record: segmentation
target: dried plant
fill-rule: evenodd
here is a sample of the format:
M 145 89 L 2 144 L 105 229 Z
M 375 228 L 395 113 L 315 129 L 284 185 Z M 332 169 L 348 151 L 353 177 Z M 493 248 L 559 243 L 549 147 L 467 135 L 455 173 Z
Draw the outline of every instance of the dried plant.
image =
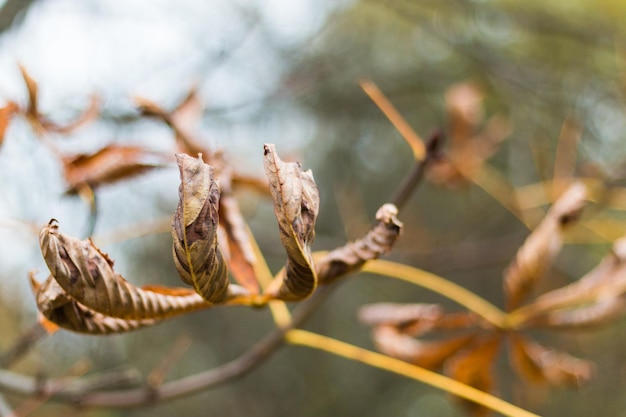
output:
M 176 359 L 167 360 L 150 376 L 148 385 L 102 390 L 80 384 L 68 390 L 66 379 L 19 379 L 33 384 L 16 384 L 16 374 L 0 369 L 0 389 L 28 396 L 39 395 L 84 406 L 131 407 L 166 401 L 223 383 L 251 370 L 285 342 L 319 349 L 430 384 L 466 400 L 475 416 L 494 410 L 508 416 L 529 417 L 535 415 L 487 393 L 497 393 L 499 384 L 492 368 L 502 346 L 506 346 L 511 367 L 524 379 L 534 382 L 576 386 L 591 379 L 595 369 L 591 361 L 579 359 L 536 342 L 527 333 L 528 329 L 562 330 L 594 327 L 611 322 L 624 312 L 626 241 L 616 240 L 613 250 L 601 263 L 577 282 L 532 298 L 541 280 L 550 275 L 551 268 L 570 230 L 594 225 L 582 217 L 583 209 L 598 193 L 561 167 L 572 165 L 560 159 L 559 178 L 564 180 L 546 200 L 529 199 L 546 203 L 558 198 L 522 244 L 504 274 L 505 311 L 450 281 L 411 266 L 378 259 L 392 250 L 405 225 L 398 219 L 410 193 L 425 175 L 435 183 L 453 188 L 477 183 L 522 220 L 528 207 L 516 203 L 518 190 L 496 178 L 487 162 L 510 131 L 509 123 L 499 115 L 485 120 L 481 92 L 474 84 L 466 83 L 451 87 L 446 97 L 451 143 L 446 153 L 442 149 L 443 133 L 437 130 L 425 144 L 373 82 L 364 79 L 360 85 L 402 134 L 413 153 L 415 165 L 390 202 L 383 202 L 375 215 L 375 222 L 364 236 L 327 252 L 311 252 L 321 198 L 311 170 L 303 170 L 299 163 L 282 161 L 273 143 L 262 146 L 267 182 L 240 174 L 221 151 L 206 147 L 196 128 L 203 109 L 195 88 L 171 112 L 142 97 L 135 99 L 141 116 L 155 118 L 172 129 L 174 152 L 180 175 L 178 204 L 171 220 L 172 262 L 186 287 L 137 286 L 114 271 L 113 260 L 89 239 L 80 239 L 60 233 L 58 222 L 53 219 L 41 228 L 39 238 L 41 253 L 50 273 L 42 284 L 37 282 L 34 272 L 29 275 L 42 326 L 51 333 L 60 329 L 97 336 L 133 331 L 197 310 L 237 305 L 271 308 L 276 328 L 244 354 L 230 362 L 187 378 L 165 381 L 165 375 Z M 105 145 L 89 155 L 61 153 L 50 135 L 63 136 L 100 117 L 96 99 L 74 122 L 61 127 L 39 112 L 37 82 L 21 67 L 29 98 L 26 109 L 10 101 L 0 112 L 0 144 L 12 118 L 22 116 L 61 163 L 68 193 L 94 196 L 104 184 L 126 181 L 142 173 L 171 163 L 173 157 L 138 146 Z M 380 303 L 363 306 L 358 318 L 372 328 L 373 341 L 381 354 L 298 328 L 342 278 L 362 271 L 400 279 L 442 294 L 467 308 L 462 311 L 447 311 L 442 305 L 425 302 L 412 304 Z M 284 268 L 273 276 L 233 194 L 239 187 L 249 187 L 271 199 L 286 260 Z M 283 302 L 299 303 L 292 314 Z M 171 356 L 178 358 L 186 348 L 179 346 Z M 429 370 L 443 370 L 443 375 Z

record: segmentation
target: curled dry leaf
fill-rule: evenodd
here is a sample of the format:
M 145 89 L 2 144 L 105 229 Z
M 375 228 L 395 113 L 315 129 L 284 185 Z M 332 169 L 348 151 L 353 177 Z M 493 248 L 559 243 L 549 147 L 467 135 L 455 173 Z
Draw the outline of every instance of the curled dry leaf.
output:
M 307 297 L 314 291 L 317 285 L 317 276 L 311 254 L 310 248 L 315 236 L 314 228 L 319 208 L 319 193 L 311 171 L 303 171 L 299 163 L 286 163 L 279 158 L 273 144 L 264 144 L 264 165 L 274 204 L 274 210 L 279 226 L 281 242 L 287 253 L 288 258 L 285 269 L 285 275 L 282 280 L 276 282 L 281 286 L 268 289 L 269 293 L 280 299 L 288 301 L 296 301 Z
M 57 222 L 53 219 L 41 230 L 39 238 L 42 254 L 52 276 L 69 296 L 87 308 L 107 316 L 133 320 L 160 319 L 182 314 L 207 307 L 206 302 L 197 294 L 190 290 L 172 289 L 170 294 L 164 287 L 159 291 L 139 288 L 131 284 L 113 270 L 113 262 L 89 240 L 81 240 L 62 234 L 58 230 Z
M 47 320 L 60 327 L 75 332 L 96 335 L 104 335 L 125 332 L 152 325 L 159 321 L 151 319 L 137 320 L 131 320 L 109 317 L 90 309 L 79 303 L 67 294 L 51 275 L 42 284 L 36 281 L 32 272 L 30 276 L 31 286 L 35 295 L 38 309 Z
M 176 154 L 177 162 L 180 170 L 181 182 L 179 189 L 179 203 L 172 221 L 173 255 L 176 267 L 181 278 L 184 282 L 194 287 L 195 291 L 207 301 L 217 303 L 224 301 L 231 295 L 243 293 L 243 288 L 229 284 L 227 266 L 219 246 L 217 236 L 219 219 L 218 214 L 220 191 L 218 183 L 214 177 L 213 168 L 202 161 L 201 155 L 195 158 L 182 154 Z
M 332 251 L 319 261 L 317 267 L 317 272 L 320 282 L 326 283 L 346 274 L 359 270 L 366 262 L 377 258 L 391 250 L 401 231 L 403 225 L 396 217 L 398 213 L 398 209 L 392 204 L 384 204 L 376 213 L 376 223 L 372 229 L 363 238 L 345 245 Z
M 92 154 L 86 155 L 76 155 L 63 159 L 66 180 L 68 184 L 67 193 L 73 194 L 78 192 L 82 186 L 96 187 L 132 177 L 161 166 L 165 162 L 162 156 L 148 151 L 140 147 L 109 145 Z
M 517 253 L 513 261 L 505 273 L 504 280 L 504 287 L 507 300 L 507 308 L 513 309 L 519 306 L 525 299 L 535 285 L 552 263 L 562 246 L 562 237 L 565 229 L 573 223 L 580 215 L 585 204 L 587 194 L 585 186 L 581 183 L 574 183 L 551 208 L 542 222 L 528 237 Z
M 578 386 L 587 381 L 592 377 L 594 367 L 592 363 L 588 361 L 576 358 L 563 352 L 558 352 L 543 346 L 536 342 L 524 338 L 520 335 L 514 334 L 510 338 L 509 351 L 514 368 L 520 376 L 532 382 L 547 383 L 555 385 L 563 385 Z

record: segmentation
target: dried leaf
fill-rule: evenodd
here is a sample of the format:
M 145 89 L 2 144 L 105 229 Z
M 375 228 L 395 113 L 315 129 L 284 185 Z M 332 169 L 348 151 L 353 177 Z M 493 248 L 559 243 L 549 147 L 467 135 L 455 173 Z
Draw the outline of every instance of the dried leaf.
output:
M 576 358 L 562 352 L 557 352 L 525 338 L 517 334 L 512 334 L 510 338 L 509 352 L 513 366 L 519 375 L 529 381 L 560 385 L 579 386 L 590 379 L 593 373 L 593 365 L 591 362 Z
M 430 322 L 432 325 L 443 316 L 444 312 L 441 306 L 437 304 L 427 304 L 423 303 L 411 304 L 385 303 L 377 303 L 360 307 L 358 314 L 358 318 L 362 323 L 373 326 L 382 325 L 388 325 L 401 326 L 418 321 Z
M 17 104 L 13 102 L 8 102 L 4 107 L 0 108 L 0 145 L 2 145 L 6 131 L 9 125 L 11 119 L 15 113 L 19 110 Z
M 228 298 L 234 291 L 241 292 L 236 286 L 230 286 L 228 278 L 228 270 L 218 243 L 217 234 L 219 220 L 218 211 L 220 192 L 219 185 L 214 176 L 213 168 L 202 161 L 201 155 L 195 158 L 182 154 L 176 154 L 177 162 L 180 170 L 181 182 L 179 189 L 179 203 L 172 222 L 173 250 L 173 255 L 176 267 L 182 280 L 193 287 L 204 299 L 212 303 L 219 303 Z
M 42 285 L 35 280 L 33 273 L 30 277 L 32 287 L 36 298 L 37 306 L 44 318 L 42 324 L 48 332 L 56 332 L 55 326 L 76 332 L 97 335 L 101 335 L 125 332 L 152 325 L 159 322 L 153 319 L 131 320 L 109 317 L 94 311 L 77 302 L 66 293 L 51 275 Z
M 220 201 L 220 222 L 225 231 L 226 237 L 228 244 L 228 253 L 227 260 L 230 271 L 236 281 L 253 294 L 259 294 L 259 285 L 254 267 L 256 263 L 256 257 L 250 242 L 247 227 L 240 210 L 237 201 L 230 195 L 222 195 Z
M 451 377 L 461 382 L 485 392 L 492 392 L 494 385 L 493 364 L 497 354 L 501 339 L 498 334 L 492 334 L 474 343 L 466 349 L 455 355 L 445 362 L 444 367 L 445 373 Z M 473 414 L 477 416 L 484 416 L 488 414 L 489 410 L 475 403 L 464 400 L 461 400 L 463 404 Z
M 504 286 L 507 302 L 507 306 L 509 310 L 516 308 L 524 301 L 537 282 L 551 265 L 562 246 L 562 237 L 564 230 L 579 217 L 584 206 L 586 197 L 586 187 L 581 183 L 574 183 L 551 208 L 542 222 L 529 236 L 518 251 L 515 258 L 505 273 L 504 280 Z
M 554 311 L 550 311 L 543 315 L 536 318 L 531 322 L 533 326 L 546 326 L 552 328 L 577 328 L 596 327 L 607 324 L 623 314 L 626 310 L 626 298 L 617 296 L 608 296 L 610 297 L 600 298 L 591 304 L 573 308 Z
M 201 145 L 195 138 L 189 126 L 198 122 L 202 114 L 202 108 L 197 97 L 197 91 L 194 87 L 180 105 L 174 111 L 169 112 L 150 100 L 138 97 L 134 99 L 136 105 L 143 115 L 157 118 L 163 121 L 173 130 L 179 149 L 181 153 L 195 154 L 204 153 L 212 160 L 210 151 Z
M 362 239 L 349 243 L 342 247 L 335 249 L 318 262 L 317 268 L 317 272 L 320 282 L 326 283 L 346 274 L 357 271 L 369 260 L 376 259 L 391 250 L 402 229 L 402 224 L 396 217 L 398 210 L 393 204 L 385 204 L 376 212 L 376 218 L 377 222 L 371 230 Z
M 440 366 L 453 355 L 472 341 L 475 335 L 462 335 L 440 340 L 422 341 L 404 333 L 395 327 L 390 325 L 379 325 L 373 329 L 372 334 L 375 344 L 378 350 L 388 355 L 425 368 L 433 369 Z
M 511 127 L 508 120 L 498 115 L 492 117 L 481 127 L 484 118 L 483 99 L 483 93 L 471 81 L 451 86 L 445 96 L 449 123 L 450 146 L 447 155 L 441 155 L 433 161 L 427 173 L 430 180 L 437 184 L 445 185 L 453 188 L 470 185 L 471 181 L 480 171 L 486 160 L 496 152 L 500 144 L 511 132 Z
M 532 304 L 533 309 L 544 311 L 568 307 L 575 307 L 579 305 L 596 301 L 599 297 L 610 298 L 620 296 L 626 289 L 626 237 L 614 242 L 613 249 L 599 264 L 577 281 L 539 296 Z
M 37 84 L 22 65 L 19 65 L 19 69 L 23 78 L 28 92 L 29 100 L 27 110 L 27 115 L 31 118 L 35 120 L 39 120 L 38 99 L 38 89 Z
M 131 284 L 113 270 L 113 262 L 89 240 L 81 240 L 62 234 L 58 230 L 57 222 L 53 219 L 40 231 L 40 244 L 43 256 L 52 276 L 69 296 L 87 308 L 107 316 L 133 320 L 161 319 L 208 307 L 206 303 L 199 295 L 192 293 L 182 296 L 141 289 Z
M 64 159 L 65 176 L 68 184 L 68 193 L 74 194 L 83 186 L 88 186 L 94 188 L 106 183 L 110 183 L 135 176 L 160 166 L 164 161 L 163 157 L 147 151 L 140 147 L 109 145 L 90 155 L 77 155 Z
M 264 165 L 274 203 L 274 210 L 279 226 L 281 241 L 287 253 L 288 258 L 283 279 L 279 281 L 280 287 L 268 289 L 269 293 L 274 294 L 277 298 L 288 301 L 296 301 L 307 297 L 314 291 L 317 285 L 317 276 L 311 255 L 310 248 L 315 236 L 314 227 L 319 208 L 319 193 L 311 171 L 302 171 L 300 164 L 283 162 L 278 156 L 273 144 L 264 144 Z

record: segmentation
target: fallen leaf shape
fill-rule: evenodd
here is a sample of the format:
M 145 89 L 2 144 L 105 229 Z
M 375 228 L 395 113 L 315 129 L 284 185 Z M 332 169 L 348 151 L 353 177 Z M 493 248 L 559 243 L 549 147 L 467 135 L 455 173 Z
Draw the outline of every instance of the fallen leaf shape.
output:
M 197 294 L 190 291 L 187 295 L 172 295 L 159 292 L 141 289 L 131 284 L 113 270 L 113 262 L 89 240 L 81 240 L 62 234 L 58 230 L 57 222 L 53 219 L 41 230 L 39 238 L 42 254 L 52 276 L 69 296 L 87 308 L 107 316 L 133 320 L 160 319 L 171 317 L 207 307 L 207 303 Z
M 181 178 L 181 184 L 179 188 L 179 203 L 172 221 L 173 255 L 177 270 L 182 280 L 193 287 L 206 301 L 213 303 L 222 302 L 232 295 L 246 293 L 243 288 L 230 284 L 228 278 L 228 269 L 218 243 L 217 234 L 219 221 L 218 212 L 220 193 L 219 185 L 214 176 L 213 168 L 202 161 L 201 154 L 196 159 L 184 154 L 176 154 Z
M 396 217 L 398 213 L 398 209 L 392 204 L 384 204 L 376 213 L 376 223 L 370 231 L 362 238 L 332 251 L 318 261 L 317 268 L 317 273 L 320 282 L 326 283 L 345 275 L 359 270 L 367 261 L 379 258 L 382 255 L 390 251 L 401 232 L 403 225 Z
M 109 145 L 99 150 L 93 154 L 68 157 L 63 159 L 66 180 L 68 184 L 67 193 L 74 194 L 83 186 L 88 186 L 94 188 L 101 185 L 132 177 L 161 166 L 165 161 L 162 156 L 148 151 L 140 147 Z
M 126 332 L 158 323 L 158 321 L 153 319 L 131 320 L 109 317 L 90 309 L 79 303 L 67 294 L 51 275 L 41 284 L 35 280 L 34 274 L 30 274 L 31 286 L 35 295 L 38 309 L 46 320 L 55 325 L 70 331 L 95 335 L 102 335 Z M 50 324 L 43 322 L 48 331 L 54 331 Z
M 287 301 L 297 301 L 308 297 L 315 289 L 317 285 L 317 276 L 311 254 L 310 248 L 315 236 L 314 228 L 319 208 L 319 193 L 311 171 L 303 171 L 299 163 L 285 163 L 278 157 L 273 144 L 264 144 L 264 165 L 274 203 L 274 210 L 279 226 L 281 242 L 286 251 L 288 258 L 285 269 L 284 278 L 276 282 L 281 285 L 277 288 L 273 286 L 268 289 L 268 293 L 273 294 L 276 298 Z
M 520 376 L 532 382 L 547 383 L 555 385 L 563 385 L 578 386 L 592 378 L 594 368 L 592 362 L 576 358 L 563 352 L 559 352 L 543 346 L 536 342 L 524 338 L 518 334 L 510 334 L 509 352 L 513 366 Z
M 507 308 L 511 310 L 519 306 L 526 298 L 535 285 L 551 265 L 554 259 L 561 249 L 563 233 L 580 215 L 585 204 L 586 194 L 586 187 L 581 183 L 575 183 L 568 189 L 550 209 L 542 222 L 528 237 L 518 251 L 513 261 L 506 271 L 504 278 L 504 287 L 507 303 Z

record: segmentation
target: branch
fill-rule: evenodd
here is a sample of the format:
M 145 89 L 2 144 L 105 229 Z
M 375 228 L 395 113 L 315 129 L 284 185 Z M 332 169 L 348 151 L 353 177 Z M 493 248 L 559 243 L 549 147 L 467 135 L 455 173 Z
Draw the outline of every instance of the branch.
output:
M 80 406 L 125 408 L 156 404 L 196 393 L 230 381 L 242 376 L 257 366 L 283 345 L 285 334 L 290 330 L 302 324 L 328 295 L 334 286 L 321 286 L 314 294 L 297 308 L 289 325 L 272 331 L 238 358 L 212 369 L 169 382 L 155 388 L 147 386 L 133 389 L 105 390 L 92 391 L 93 383 L 85 384 L 85 378 L 68 383 L 67 378 L 60 378 L 44 380 L 0 369 L 0 390 L 24 396 L 44 395 L 51 400 L 75 404 Z

